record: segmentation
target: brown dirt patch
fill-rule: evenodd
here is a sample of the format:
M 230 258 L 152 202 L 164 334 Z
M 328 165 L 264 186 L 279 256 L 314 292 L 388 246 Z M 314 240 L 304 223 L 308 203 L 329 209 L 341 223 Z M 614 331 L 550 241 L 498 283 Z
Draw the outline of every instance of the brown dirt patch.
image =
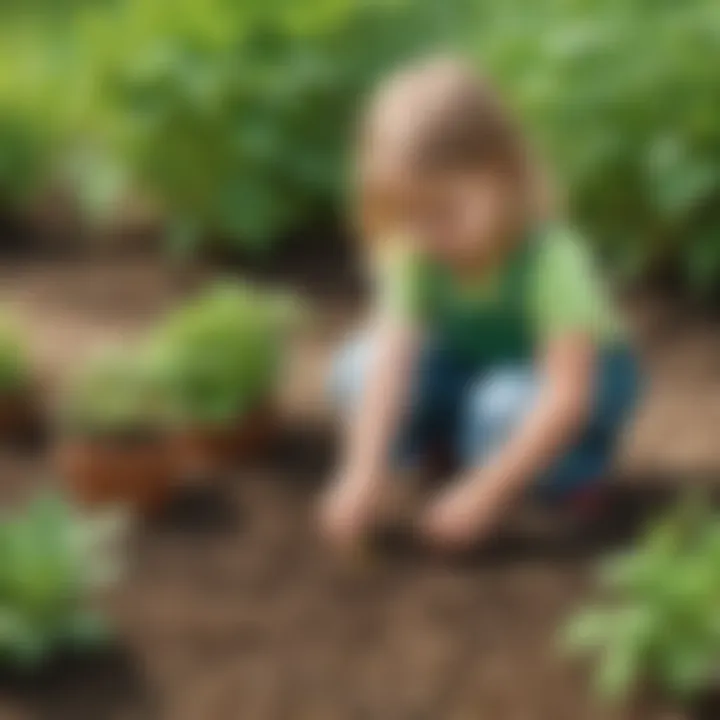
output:
M 613 516 L 601 527 L 571 536 L 560 526 L 538 533 L 514 522 L 481 551 L 454 564 L 440 561 L 397 539 L 374 561 L 353 566 L 339 563 L 314 535 L 311 514 L 314 495 L 330 466 L 332 442 L 320 398 L 324 363 L 333 344 L 351 324 L 352 306 L 323 298 L 319 323 L 299 339 L 291 361 L 285 395 L 287 436 L 267 460 L 219 483 L 190 491 L 160 519 L 139 530 L 133 542 L 133 571 L 112 602 L 121 634 L 118 652 L 89 661 L 64 659 L 38 679 L 21 681 L 0 675 L 0 719 L 89 720 L 144 718 L 151 720 L 476 720 L 538 720 L 683 719 L 688 716 L 656 708 L 612 713 L 594 702 L 582 672 L 555 650 L 558 624 L 589 594 L 589 574 L 596 556 L 631 537 L 641 521 L 690 482 L 714 482 L 720 471 L 717 431 L 720 415 L 720 333 L 713 323 L 673 317 L 666 308 L 639 307 L 638 327 L 653 382 L 649 400 L 623 454 Z M 141 332 L 188 284 L 149 263 L 97 265 L 15 265 L 0 274 L 0 294 L 24 322 L 44 372 L 54 378 L 69 370 L 98 344 L 121 341 Z M 5 451 L 0 460 L 0 499 L 16 503 L 43 480 L 43 453 Z

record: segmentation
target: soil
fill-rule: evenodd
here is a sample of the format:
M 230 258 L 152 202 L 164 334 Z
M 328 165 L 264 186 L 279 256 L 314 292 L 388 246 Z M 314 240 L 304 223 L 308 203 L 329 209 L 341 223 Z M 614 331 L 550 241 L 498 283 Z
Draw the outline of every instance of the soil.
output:
M 630 541 L 642 524 L 692 483 L 720 487 L 720 335 L 718 324 L 660 299 L 640 298 L 631 303 L 635 325 L 651 378 L 647 402 L 623 452 L 611 484 L 611 513 L 600 523 L 580 529 L 559 522 L 529 523 L 526 518 L 511 519 L 494 540 L 453 563 L 430 555 L 399 534 L 383 538 L 373 554 L 351 559 L 337 557 L 317 539 L 311 515 L 316 494 L 331 467 L 335 438 L 320 399 L 326 357 L 357 316 L 355 298 L 325 287 L 313 298 L 318 320 L 296 339 L 283 394 L 284 433 L 268 457 L 220 482 L 191 487 L 160 517 L 139 527 L 133 538 L 131 572 L 109 603 L 118 627 L 117 647 L 103 656 L 82 659 L 60 658 L 37 677 L 22 679 L 0 671 L 0 718 L 11 720 L 306 720 L 690 720 L 692 713 L 667 707 L 603 708 L 592 696 L 584 669 L 557 651 L 556 633 L 566 617 L 592 594 L 592 571 L 597 557 Z M 177 275 L 149 261 L 80 263 L 16 261 L 0 270 L 0 296 L 23 321 L 49 385 L 101 345 L 126 341 L 141 332 L 205 272 Z M 4 448 L 0 457 L 0 502 L 18 504 L 48 478 L 43 450 Z M 718 706 L 709 701 L 701 717 L 720 718 Z

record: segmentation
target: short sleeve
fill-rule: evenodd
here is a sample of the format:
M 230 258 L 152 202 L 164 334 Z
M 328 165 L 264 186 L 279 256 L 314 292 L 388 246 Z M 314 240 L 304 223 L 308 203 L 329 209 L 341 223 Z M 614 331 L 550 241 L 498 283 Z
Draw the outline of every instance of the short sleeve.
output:
M 373 266 L 374 291 L 376 307 L 381 313 L 418 322 L 424 318 L 426 309 L 427 281 L 425 264 L 418 254 L 400 244 L 386 246 L 376 257 Z
M 551 336 L 572 331 L 584 331 L 599 342 L 610 342 L 618 337 L 622 332 L 621 322 L 608 291 L 601 279 L 588 249 L 580 236 L 570 228 L 556 228 L 548 231 L 547 235 L 542 238 L 536 270 L 537 274 L 532 308 L 540 339 L 547 339 Z

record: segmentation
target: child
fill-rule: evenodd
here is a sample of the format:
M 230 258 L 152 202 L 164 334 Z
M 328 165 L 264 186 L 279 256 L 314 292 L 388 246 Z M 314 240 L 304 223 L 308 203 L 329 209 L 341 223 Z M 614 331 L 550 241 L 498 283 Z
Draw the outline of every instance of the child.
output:
M 326 533 L 337 543 L 356 543 L 377 520 L 382 497 L 392 474 L 413 468 L 443 444 L 455 450 L 462 471 L 427 507 L 417 526 L 429 540 L 447 549 L 461 548 L 481 539 L 500 520 L 507 505 L 530 489 L 554 501 L 571 500 L 606 478 L 613 451 L 638 397 L 638 371 L 621 322 L 593 271 L 580 237 L 553 214 L 545 182 L 515 126 L 487 85 L 460 62 L 442 58 L 422 63 L 392 77 L 380 90 L 369 109 L 362 129 L 358 165 L 358 207 L 369 261 L 377 281 L 377 296 L 369 330 L 342 350 L 332 374 L 334 399 L 349 421 L 343 457 L 321 507 L 321 522 Z

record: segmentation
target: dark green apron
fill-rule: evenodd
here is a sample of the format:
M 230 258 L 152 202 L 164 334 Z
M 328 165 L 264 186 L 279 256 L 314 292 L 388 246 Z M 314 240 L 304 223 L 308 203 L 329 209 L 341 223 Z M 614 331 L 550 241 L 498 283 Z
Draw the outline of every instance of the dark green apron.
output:
M 537 243 L 527 239 L 514 253 L 509 266 L 502 274 L 498 286 L 487 299 L 468 297 L 444 268 L 435 265 L 427 268 L 426 284 L 427 296 L 424 301 L 429 328 L 432 334 L 464 363 L 479 367 L 528 360 L 533 357 L 536 338 L 532 320 L 529 316 L 529 298 L 534 276 Z

